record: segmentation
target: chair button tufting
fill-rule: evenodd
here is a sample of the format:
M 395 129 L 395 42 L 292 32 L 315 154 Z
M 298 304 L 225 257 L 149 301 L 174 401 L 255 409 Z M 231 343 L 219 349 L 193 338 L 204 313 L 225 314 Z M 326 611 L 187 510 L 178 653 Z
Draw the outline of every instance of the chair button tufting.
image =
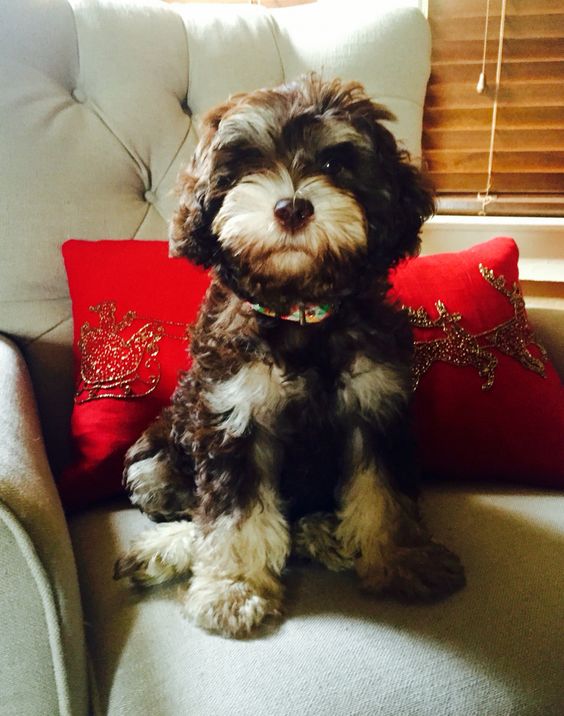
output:
M 73 99 L 78 103 L 82 103 L 86 102 L 87 96 L 86 98 L 86 93 L 80 88 L 78 87 L 73 90 L 72 95 Z
M 156 194 L 151 190 L 147 190 L 144 194 L 144 198 L 148 203 L 153 204 L 156 202 Z

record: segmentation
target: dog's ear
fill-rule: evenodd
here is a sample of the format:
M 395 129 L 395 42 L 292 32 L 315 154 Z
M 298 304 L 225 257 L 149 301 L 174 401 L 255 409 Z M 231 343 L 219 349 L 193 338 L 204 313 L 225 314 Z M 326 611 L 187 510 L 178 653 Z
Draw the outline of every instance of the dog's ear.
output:
M 430 182 L 420 170 L 411 161 L 409 153 L 396 147 L 395 157 L 392 159 L 393 165 L 390 169 L 392 192 L 392 229 L 396 237 L 396 246 L 399 252 L 398 258 L 417 255 L 420 247 L 420 233 L 423 223 L 435 213 L 434 193 Z
M 434 192 L 428 179 L 412 161 L 408 151 L 399 147 L 393 134 L 382 124 L 382 120 L 395 120 L 394 116 L 379 105 L 372 103 L 373 109 L 371 135 L 378 177 L 376 184 L 381 185 L 386 202 L 385 210 L 380 213 L 379 242 L 382 242 L 379 253 L 385 254 L 384 260 L 391 266 L 404 257 L 417 255 L 420 245 L 420 231 L 423 224 L 435 212 Z
M 182 256 L 208 269 L 215 263 L 218 250 L 218 243 L 211 227 L 221 201 L 214 194 L 211 180 L 212 164 L 211 156 L 213 140 L 222 118 L 235 105 L 235 98 L 209 111 L 202 120 L 201 136 L 189 165 L 179 176 L 177 190 L 179 205 L 169 225 L 169 254 L 176 257 Z
M 363 196 L 366 200 L 369 224 L 373 224 L 374 239 L 373 244 L 374 257 L 379 264 L 392 265 L 405 256 L 417 254 L 420 243 L 419 235 L 423 222 L 433 214 L 435 209 L 431 185 L 419 169 L 412 163 L 408 152 L 398 147 L 394 136 L 382 122 L 394 122 L 397 118 L 385 107 L 372 101 L 361 84 L 337 80 L 324 84 L 318 76 L 314 75 L 309 78 L 309 84 L 321 99 L 322 108 L 346 113 L 347 118 L 364 136 L 368 137 L 372 146 L 373 166 L 368 168 L 364 178 Z

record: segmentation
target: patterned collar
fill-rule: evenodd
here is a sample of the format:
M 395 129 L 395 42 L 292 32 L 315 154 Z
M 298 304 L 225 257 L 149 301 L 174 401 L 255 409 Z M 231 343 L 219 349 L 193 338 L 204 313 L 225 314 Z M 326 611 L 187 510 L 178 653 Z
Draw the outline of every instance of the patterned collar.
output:
M 299 323 L 300 325 L 311 324 L 316 324 L 321 322 L 333 314 L 335 308 L 334 305 L 328 303 L 322 304 L 317 304 L 303 303 L 292 306 L 288 312 L 284 314 L 280 314 L 269 308 L 256 303 L 248 303 L 256 312 L 266 316 Z

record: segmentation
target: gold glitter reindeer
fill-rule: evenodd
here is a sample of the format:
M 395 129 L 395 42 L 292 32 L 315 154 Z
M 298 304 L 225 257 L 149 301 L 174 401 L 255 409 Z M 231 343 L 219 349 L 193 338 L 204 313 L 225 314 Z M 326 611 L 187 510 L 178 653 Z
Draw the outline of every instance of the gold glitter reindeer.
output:
M 414 382 L 416 388 L 420 380 L 434 362 L 441 361 L 458 366 L 471 366 L 477 369 L 480 376 L 486 380 L 482 387 L 485 391 L 492 386 L 498 361 L 494 355 L 482 349 L 478 341 L 478 337 L 473 335 L 459 324 L 463 316 L 459 313 L 449 313 L 442 301 L 438 300 L 435 305 L 439 317 L 433 320 L 422 307 L 416 310 L 407 308 L 412 326 L 419 328 L 440 328 L 445 333 L 445 337 L 428 341 L 415 342 Z
M 461 367 L 468 366 L 475 368 L 484 380 L 481 390 L 489 390 L 494 382 L 498 359 L 493 353 L 492 348 L 519 361 L 524 367 L 544 377 L 545 373 L 546 352 L 543 347 L 534 340 L 533 332 L 527 321 L 523 296 L 517 282 L 509 289 L 503 276 L 496 277 L 493 271 L 480 264 L 479 269 L 481 276 L 494 288 L 508 299 L 513 308 L 513 317 L 501 324 L 481 333 L 472 334 L 461 325 L 462 314 L 449 312 L 442 300 L 437 300 L 435 306 L 438 316 L 434 319 L 421 307 L 417 309 L 406 307 L 412 326 L 423 329 L 440 328 L 446 337 L 425 341 L 416 341 L 413 372 L 414 388 L 418 385 L 421 378 L 435 361 L 441 361 Z M 537 359 L 527 348 L 531 345 L 536 345 L 542 357 Z

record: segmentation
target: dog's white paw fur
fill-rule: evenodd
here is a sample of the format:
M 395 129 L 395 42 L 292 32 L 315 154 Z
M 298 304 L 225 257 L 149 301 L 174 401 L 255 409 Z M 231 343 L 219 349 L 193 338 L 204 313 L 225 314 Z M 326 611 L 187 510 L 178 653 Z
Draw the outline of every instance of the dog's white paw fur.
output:
M 169 581 L 180 575 L 190 573 L 194 556 L 194 545 L 196 530 L 194 523 L 186 521 L 180 521 L 160 524 L 156 527 L 142 533 L 132 541 L 128 550 L 116 562 L 114 573 L 114 579 L 129 577 L 135 585 L 147 587 Z
M 228 637 L 245 637 L 268 616 L 280 616 L 281 588 L 276 592 L 261 593 L 257 587 L 246 581 L 236 581 L 226 578 L 202 576 L 194 576 L 187 593 L 184 609 L 186 616 L 198 626 L 210 631 L 219 633 Z

